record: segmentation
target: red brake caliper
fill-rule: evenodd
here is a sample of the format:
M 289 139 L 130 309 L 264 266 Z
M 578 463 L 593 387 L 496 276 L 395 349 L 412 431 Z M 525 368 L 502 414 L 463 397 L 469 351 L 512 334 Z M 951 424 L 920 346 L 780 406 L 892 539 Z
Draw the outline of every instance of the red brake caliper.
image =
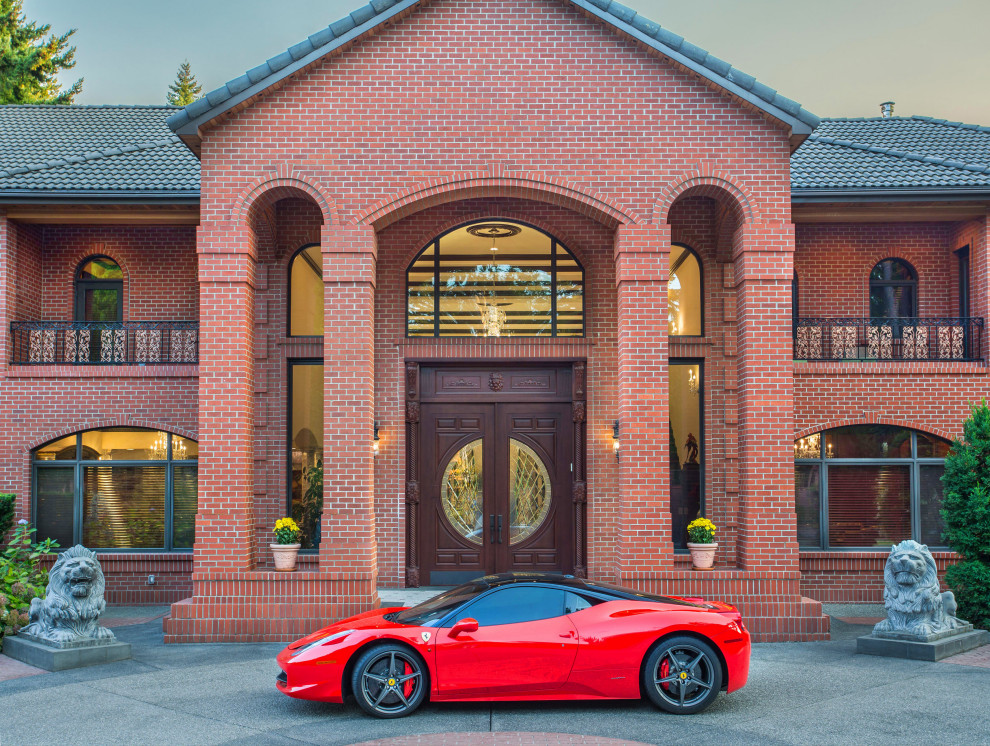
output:
M 415 685 L 415 682 L 412 678 L 403 683 L 403 695 L 408 699 L 411 695 Z M 402 675 L 404 676 L 412 673 L 413 669 L 407 662 L 403 662 L 403 670 Z
M 666 656 L 661 663 L 659 671 L 659 678 L 663 679 L 668 677 L 670 669 L 669 659 Z M 661 687 L 666 691 L 670 692 L 670 684 L 668 683 L 661 684 Z

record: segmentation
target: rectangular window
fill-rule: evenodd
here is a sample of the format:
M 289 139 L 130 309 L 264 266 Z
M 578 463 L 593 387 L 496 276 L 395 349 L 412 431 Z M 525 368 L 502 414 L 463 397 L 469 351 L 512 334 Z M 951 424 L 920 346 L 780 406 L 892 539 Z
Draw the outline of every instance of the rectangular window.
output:
M 299 362 L 290 364 L 290 390 L 291 394 L 289 423 L 290 433 L 290 495 L 289 504 L 290 514 L 302 530 L 301 544 L 304 549 L 312 549 L 319 546 L 320 523 L 323 509 L 323 462 L 324 390 L 323 367 L 321 363 Z
M 669 450 L 670 472 L 670 507 L 672 519 L 672 538 L 675 549 L 687 549 L 687 523 L 701 515 L 703 482 L 702 425 L 702 402 L 701 367 L 699 363 L 684 364 L 671 362 L 668 369 L 669 389 Z
M 944 546 L 946 542 L 942 538 L 944 523 L 940 513 L 943 495 L 943 486 L 940 480 L 944 472 L 944 465 L 919 465 L 919 508 L 920 538 L 921 542 L 930 546 Z
M 795 499 L 797 518 L 797 529 L 799 548 L 821 548 L 820 518 L 821 512 L 821 466 L 816 465 L 795 465 Z
M 83 466 L 82 535 L 82 543 L 89 547 L 116 549 L 165 549 L 166 466 Z
M 62 548 L 74 546 L 74 483 L 75 467 L 36 468 L 36 540 L 40 541 L 46 538 L 53 538 Z
M 829 543 L 830 547 L 886 547 L 912 536 L 910 502 L 911 480 L 911 466 L 878 466 L 828 465 L 828 521 Z
M 198 467 L 194 465 L 174 465 L 173 470 L 173 548 L 180 549 L 193 549 L 195 530 L 195 518 L 197 510 L 197 475 Z

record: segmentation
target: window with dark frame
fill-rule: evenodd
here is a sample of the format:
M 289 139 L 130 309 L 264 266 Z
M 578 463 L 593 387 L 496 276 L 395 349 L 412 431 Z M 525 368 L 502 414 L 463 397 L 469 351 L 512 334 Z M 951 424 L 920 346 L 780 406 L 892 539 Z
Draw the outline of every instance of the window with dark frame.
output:
M 446 232 L 429 243 L 407 268 L 406 334 L 410 337 L 546 337 L 583 336 L 585 330 L 584 271 L 574 255 L 557 239 L 534 227 L 520 222 L 494 218 L 463 225 Z
M 959 316 L 962 318 L 970 318 L 970 248 L 968 245 L 959 249 L 955 252 L 958 263 L 959 287 Z
M 942 500 L 941 476 L 951 443 L 935 436 L 901 427 L 885 425 L 856 425 L 816 433 L 795 441 L 795 501 L 799 547 L 803 549 L 859 549 L 886 548 L 908 538 L 933 546 L 940 546 L 943 526 L 939 511 Z
M 687 550 L 687 524 L 703 514 L 705 477 L 704 460 L 704 409 L 703 360 L 670 359 L 668 370 L 668 380 L 670 484 L 670 501 L 672 540 L 675 550 Z
M 123 321 L 123 273 L 119 265 L 110 257 L 99 255 L 87 258 L 80 264 L 75 276 L 75 320 L 79 322 L 100 322 L 107 323 Z
M 888 319 L 918 317 L 918 275 L 914 268 L 907 262 L 901 259 L 891 258 L 878 262 L 873 268 L 870 274 L 870 319 Z
M 704 336 L 703 280 L 702 264 L 699 257 L 693 249 L 683 244 L 672 244 L 669 256 L 668 285 L 668 336 Z
M 193 440 L 162 431 L 122 427 L 80 432 L 43 445 L 33 451 L 33 511 L 38 539 L 53 538 L 65 549 L 79 542 L 94 550 L 167 551 L 193 549 L 197 502 L 198 444 Z
M 288 322 L 290 336 L 324 336 L 324 289 L 322 256 L 321 247 L 317 244 L 302 246 L 293 256 L 289 265 Z
M 303 550 L 314 550 L 319 547 L 323 499 L 324 385 L 322 360 L 289 360 L 288 369 L 288 481 L 287 510 L 303 532 L 300 541 Z

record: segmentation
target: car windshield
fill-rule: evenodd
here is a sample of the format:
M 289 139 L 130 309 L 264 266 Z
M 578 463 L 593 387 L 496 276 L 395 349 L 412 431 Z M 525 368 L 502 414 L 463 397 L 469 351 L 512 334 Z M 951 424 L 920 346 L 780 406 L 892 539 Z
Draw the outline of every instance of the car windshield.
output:
M 451 611 L 489 589 L 488 584 L 480 583 L 475 581 L 453 588 L 418 605 L 398 613 L 394 620 L 401 624 L 417 626 L 436 626 Z

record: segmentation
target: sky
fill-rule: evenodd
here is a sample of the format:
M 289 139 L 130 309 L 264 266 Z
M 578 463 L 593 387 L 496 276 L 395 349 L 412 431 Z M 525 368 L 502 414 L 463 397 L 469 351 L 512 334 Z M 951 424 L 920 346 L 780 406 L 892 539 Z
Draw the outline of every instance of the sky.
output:
M 897 115 L 923 115 L 990 126 L 990 47 L 985 36 L 990 24 L 990 0 L 670 0 L 624 0 L 624 4 L 781 92 L 821 117 L 878 116 L 880 102 L 895 100 Z M 83 92 L 75 101 L 84 104 L 161 104 L 180 63 L 186 58 L 207 93 L 366 3 L 356 0 L 24 0 L 29 19 L 51 24 L 54 33 L 78 28 L 72 42 L 77 46 L 77 67 L 62 77 L 67 83 L 84 76 Z

